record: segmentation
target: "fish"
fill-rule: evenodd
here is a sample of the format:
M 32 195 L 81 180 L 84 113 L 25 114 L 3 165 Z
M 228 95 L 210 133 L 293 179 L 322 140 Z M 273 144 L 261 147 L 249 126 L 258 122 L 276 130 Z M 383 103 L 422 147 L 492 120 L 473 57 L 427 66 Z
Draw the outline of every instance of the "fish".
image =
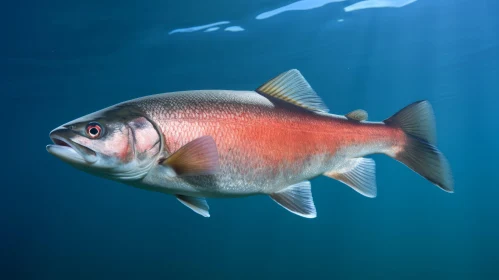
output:
M 377 189 L 374 160 L 366 156 L 374 154 L 384 154 L 402 163 L 441 189 L 452 194 L 454 190 L 454 181 L 447 158 L 436 148 L 436 126 L 432 105 L 426 100 L 414 102 L 383 121 L 368 121 L 368 112 L 358 109 L 344 115 L 331 114 L 322 100 L 298 70 L 292 69 L 271 79 L 253 91 L 213 90 L 198 90 L 156 94 L 122 102 L 76 119 L 52 130 L 49 135 L 53 143 L 45 148 L 48 152 L 75 168 L 99 177 L 120 182 L 136 188 L 173 195 L 184 205 L 203 217 L 210 217 L 207 198 L 235 198 L 256 195 L 265 195 L 290 212 L 305 218 L 315 218 L 317 213 L 312 194 L 310 180 L 321 175 L 337 180 L 364 196 L 371 198 L 377 197 Z

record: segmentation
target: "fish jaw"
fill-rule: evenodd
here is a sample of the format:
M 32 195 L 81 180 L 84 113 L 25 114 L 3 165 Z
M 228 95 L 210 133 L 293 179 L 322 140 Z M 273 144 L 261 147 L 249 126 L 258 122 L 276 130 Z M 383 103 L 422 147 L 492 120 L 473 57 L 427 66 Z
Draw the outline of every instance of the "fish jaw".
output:
M 46 149 L 49 153 L 66 162 L 70 164 L 77 165 L 86 165 L 95 163 L 98 159 L 95 151 L 77 143 L 71 140 L 71 135 L 73 134 L 69 128 L 63 127 L 59 127 L 51 131 L 49 136 L 54 144 L 47 145 Z
M 47 151 L 51 154 L 64 161 L 70 164 L 82 165 L 86 163 L 85 162 L 84 158 L 71 147 L 72 146 L 61 144 L 50 144 L 46 146 Z

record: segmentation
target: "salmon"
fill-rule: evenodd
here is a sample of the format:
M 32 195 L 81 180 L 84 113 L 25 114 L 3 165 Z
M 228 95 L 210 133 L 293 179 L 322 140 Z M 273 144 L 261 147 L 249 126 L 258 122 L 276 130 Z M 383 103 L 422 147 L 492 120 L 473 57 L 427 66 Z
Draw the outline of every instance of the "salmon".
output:
M 343 116 L 330 114 L 326 106 L 298 70 L 293 69 L 274 78 L 253 91 L 207 90 L 186 91 L 153 95 L 124 102 L 90 114 L 58 127 L 49 134 L 54 143 L 46 147 L 49 152 L 77 168 L 92 174 L 143 189 L 174 195 L 182 203 L 200 215 L 209 217 L 209 207 L 205 198 L 231 198 L 255 195 L 267 195 L 290 212 L 306 218 L 314 218 L 317 214 L 312 195 L 310 179 L 322 175 L 340 181 L 366 197 L 376 197 L 377 193 L 374 159 L 365 157 L 372 154 L 385 154 L 399 161 L 445 191 L 453 193 L 453 180 L 448 161 L 436 147 L 435 122 L 432 107 L 428 101 L 419 101 L 411 104 L 382 122 L 367 122 L 368 114 L 363 110 L 356 110 Z

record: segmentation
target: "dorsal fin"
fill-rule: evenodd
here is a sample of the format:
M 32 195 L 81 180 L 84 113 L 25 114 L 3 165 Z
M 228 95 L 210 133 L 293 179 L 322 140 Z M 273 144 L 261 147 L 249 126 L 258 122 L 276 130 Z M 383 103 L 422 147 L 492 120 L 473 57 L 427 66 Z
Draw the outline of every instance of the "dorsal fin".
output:
M 328 112 L 328 108 L 326 106 L 297 69 L 293 69 L 283 73 L 267 82 L 258 88 L 256 92 L 276 98 L 303 108 L 313 112 Z
M 368 118 L 368 114 L 365 110 L 359 109 L 357 110 L 355 110 L 345 115 L 349 120 L 362 121 L 366 121 Z

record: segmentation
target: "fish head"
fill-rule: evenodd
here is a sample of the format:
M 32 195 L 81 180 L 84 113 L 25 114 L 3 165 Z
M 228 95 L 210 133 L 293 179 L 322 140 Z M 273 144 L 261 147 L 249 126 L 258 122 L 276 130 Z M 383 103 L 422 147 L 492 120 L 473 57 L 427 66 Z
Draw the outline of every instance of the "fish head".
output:
M 132 181 L 142 179 L 157 160 L 161 153 L 162 147 L 162 138 L 156 125 L 137 109 L 124 106 L 114 106 L 82 117 L 58 127 L 50 132 L 49 136 L 54 144 L 46 146 L 48 152 L 76 168 L 95 175 L 119 181 Z

